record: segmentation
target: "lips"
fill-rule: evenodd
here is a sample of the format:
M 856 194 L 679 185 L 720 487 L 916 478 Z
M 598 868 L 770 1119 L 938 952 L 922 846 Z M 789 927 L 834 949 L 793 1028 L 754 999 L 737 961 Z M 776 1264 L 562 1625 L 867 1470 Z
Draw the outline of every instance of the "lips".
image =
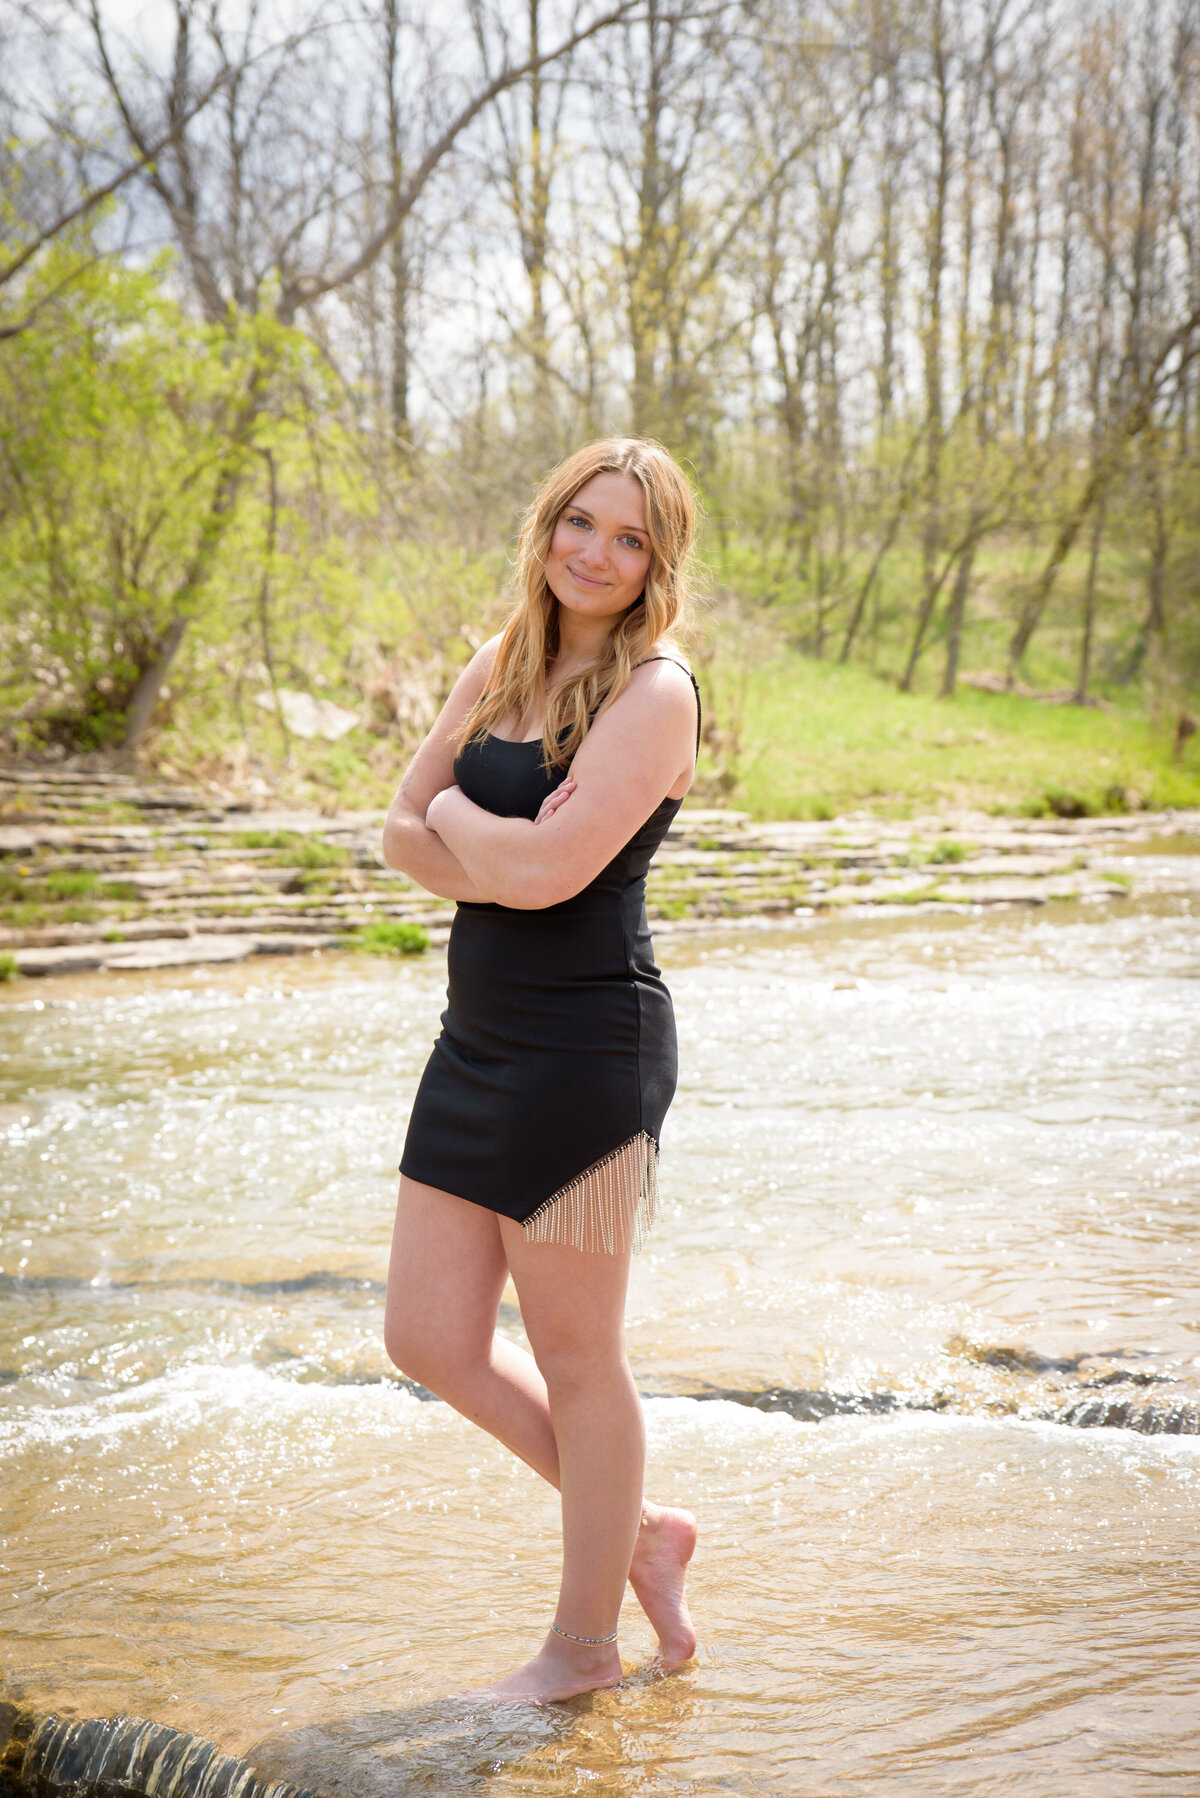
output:
M 568 571 L 580 585 L 595 588 L 603 587 L 608 584 L 605 580 L 587 576 L 582 574 L 568 565 Z

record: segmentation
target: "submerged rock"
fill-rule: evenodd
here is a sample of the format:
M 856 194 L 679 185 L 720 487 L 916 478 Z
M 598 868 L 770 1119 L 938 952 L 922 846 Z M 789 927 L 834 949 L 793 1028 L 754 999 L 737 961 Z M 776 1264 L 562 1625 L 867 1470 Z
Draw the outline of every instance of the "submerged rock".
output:
M 306 1798 L 315 1796 L 291 1784 L 264 1780 L 245 1762 L 222 1752 L 207 1739 L 138 1718 L 61 1719 L 53 1715 L 40 1719 L 12 1703 L 0 1702 L 0 1795 L 11 1798 L 144 1798 Z

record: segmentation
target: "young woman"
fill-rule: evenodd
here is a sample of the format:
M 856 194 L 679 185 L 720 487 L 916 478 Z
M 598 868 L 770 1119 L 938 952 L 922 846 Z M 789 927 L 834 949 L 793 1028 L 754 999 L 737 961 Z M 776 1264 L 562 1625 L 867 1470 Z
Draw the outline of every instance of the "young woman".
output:
M 628 1579 L 659 1639 L 658 1665 L 669 1671 L 691 1658 L 696 1642 L 683 1594 L 697 1529 L 692 1514 L 643 1501 L 644 1425 L 624 1346 L 624 1313 L 630 1256 L 653 1219 L 659 1132 L 677 1080 L 672 1002 L 654 963 L 643 901 L 645 872 L 691 783 L 699 734 L 699 694 L 669 635 L 683 613 L 695 508 L 683 473 L 658 443 L 612 439 L 585 447 L 551 474 L 537 495 L 519 540 L 516 607 L 502 633 L 473 656 L 405 777 L 385 823 L 384 856 L 432 892 L 459 901 L 448 950 L 449 1004 L 414 1104 L 403 1156 L 384 1331 L 393 1362 L 493 1435 L 561 1491 L 564 1563 L 558 1605 L 543 1647 L 529 1663 L 487 1689 L 495 1699 L 547 1702 L 620 1682 L 617 1620 Z M 494 1332 L 507 1277 L 515 1284 L 532 1357 Z

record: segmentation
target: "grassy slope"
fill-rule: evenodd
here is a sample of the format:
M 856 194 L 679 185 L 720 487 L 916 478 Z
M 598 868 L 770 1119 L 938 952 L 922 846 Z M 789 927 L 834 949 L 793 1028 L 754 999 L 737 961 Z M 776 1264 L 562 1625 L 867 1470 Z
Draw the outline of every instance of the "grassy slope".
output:
M 909 696 L 864 671 L 785 652 L 749 675 L 743 700 L 741 783 L 731 800 L 759 817 L 804 818 L 860 809 L 894 815 L 972 807 L 1000 813 L 1047 810 L 1047 795 L 1074 795 L 1095 811 L 1122 809 L 1122 791 L 1150 806 L 1200 806 L 1200 738 L 1193 738 L 1180 764 L 1172 762 L 1170 741 L 1139 714 L 1047 705 L 1014 696 L 984 694 L 963 687 L 951 702 L 921 694 Z
M 740 784 L 730 793 L 713 788 L 708 754 L 702 757 L 697 798 L 745 808 L 760 818 L 821 817 L 856 809 L 891 815 L 973 808 L 996 812 L 1045 811 L 1047 794 L 1071 794 L 1095 811 L 1121 809 L 1126 792 L 1149 806 L 1200 806 L 1200 735 L 1192 739 L 1180 764 L 1173 763 L 1168 736 L 1150 725 L 1136 700 L 1120 710 L 1049 706 L 1015 696 L 982 694 L 965 687 L 949 702 L 924 693 L 908 696 L 865 670 L 818 661 L 774 644 L 756 666 L 727 675 L 720 656 L 700 671 L 708 708 L 723 726 L 741 720 Z M 404 747 L 357 730 L 335 744 L 294 742 L 291 767 L 281 770 L 268 720 L 249 717 L 251 764 L 270 776 L 259 800 L 336 809 L 387 805 L 408 759 Z M 166 771 L 241 788 L 250 767 L 215 765 L 203 751 L 178 739 L 171 743 Z

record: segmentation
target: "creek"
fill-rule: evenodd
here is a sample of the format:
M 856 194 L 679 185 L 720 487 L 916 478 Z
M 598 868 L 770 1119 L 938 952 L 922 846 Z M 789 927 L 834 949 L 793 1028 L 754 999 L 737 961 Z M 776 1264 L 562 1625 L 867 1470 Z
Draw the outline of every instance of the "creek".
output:
M 25 984 L 0 998 L 0 1621 L 4 1696 L 39 1716 L 139 1716 L 207 1737 L 271 1777 L 323 1794 L 858 1794 L 1120 1795 L 1200 1789 L 1200 1287 L 1200 949 L 1194 896 L 1133 903 L 1117 916 L 1071 902 L 1024 912 L 825 920 L 666 938 L 659 949 L 679 1015 L 683 1079 L 663 1143 L 661 1219 L 632 1277 L 629 1354 L 647 1406 L 650 1495 L 696 1509 L 703 1535 L 690 1586 L 703 1647 L 695 1665 L 665 1681 L 645 1675 L 651 1637 L 631 1598 L 623 1617 L 624 1687 L 542 1713 L 465 1708 L 447 1696 L 518 1663 L 541 1641 L 557 1584 L 557 1498 L 453 1411 L 395 1378 L 381 1349 L 382 1287 L 404 1120 L 444 1001 L 444 955 L 386 964 L 337 956 Z M 520 1339 L 520 1313 L 506 1302 L 500 1327 Z

